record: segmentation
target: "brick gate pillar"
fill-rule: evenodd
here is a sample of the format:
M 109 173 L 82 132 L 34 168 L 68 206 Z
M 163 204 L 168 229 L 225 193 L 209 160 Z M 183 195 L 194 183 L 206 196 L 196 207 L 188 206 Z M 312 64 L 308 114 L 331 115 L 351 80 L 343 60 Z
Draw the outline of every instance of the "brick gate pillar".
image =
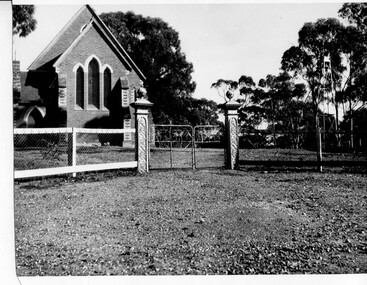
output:
M 144 88 L 140 88 L 137 92 L 138 99 L 130 105 L 135 109 L 135 126 L 136 130 L 135 137 L 135 155 L 137 162 L 137 171 L 140 173 L 145 173 L 149 172 L 149 125 L 148 117 L 149 111 L 153 103 L 149 102 L 146 98 L 146 92 Z
M 239 154 L 239 149 L 238 126 L 238 109 L 241 105 L 241 104 L 231 100 L 219 106 L 224 110 L 225 118 L 225 165 L 227 169 L 233 169 L 237 168 L 238 164 Z

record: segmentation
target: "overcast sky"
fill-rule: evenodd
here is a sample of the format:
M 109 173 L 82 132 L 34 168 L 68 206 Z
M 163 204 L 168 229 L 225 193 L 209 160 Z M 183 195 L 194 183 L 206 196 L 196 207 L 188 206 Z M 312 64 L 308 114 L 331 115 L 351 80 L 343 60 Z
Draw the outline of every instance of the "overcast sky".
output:
M 256 82 L 268 74 L 278 75 L 283 52 L 292 46 L 297 44 L 298 32 L 305 22 L 315 22 L 318 18 L 338 17 L 337 13 L 343 4 L 331 2 L 323 4 L 291 3 L 264 3 L 256 4 L 246 3 L 232 4 L 216 3 L 192 4 L 181 1 L 170 2 L 169 4 L 154 4 L 100 5 L 94 1 L 90 1 L 92 7 L 99 16 L 102 12 L 121 11 L 132 11 L 143 16 L 158 17 L 169 23 L 180 35 L 182 51 L 186 54 L 188 61 L 193 63 L 194 68 L 193 79 L 198 84 L 194 95 L 197 98 L 205 97 L 220 102 L 224 100 L 209 86 L 219 78 L 237 80 L 242 75 L 252 76 Z M 21 63 L 21 69 L 26 70 L 33 61 L 78 10 L 83 5 L 60 5 L 59 1 L 57 5 L 36 5 L 35 17 L 38 23 L 35 31 L 25 38 L 14 37 L 13 44 L 14 50 L 13 54 Z M 42 3 L 46 1 L 37 1 Z

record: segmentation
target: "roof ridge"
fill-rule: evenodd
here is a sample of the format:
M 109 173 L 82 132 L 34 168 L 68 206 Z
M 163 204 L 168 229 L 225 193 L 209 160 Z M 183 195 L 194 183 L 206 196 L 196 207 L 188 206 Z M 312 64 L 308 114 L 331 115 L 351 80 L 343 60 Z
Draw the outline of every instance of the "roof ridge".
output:
M 83 5 L 63 27 L 59 32 L 51 41 L 36 58 L 30 65 L 27 69 L 30 70 L 34 68 L 32 68 L 35 63 L 46 54 L 46 52 L 50 50 L 55 44 L 59 38 L 63 35 L 63 33 L 74 21 L 82 12 L 82 11 L 86 9 L 88 5 Z
M 89 5 L 86 5 L 86 6 L 92 14 L 94 17 L 104 30 L 117 47 L 119 49 L 123 52 L 123 54 L 127 59 L 129 63 L 138 73 L 145 81 L 146 78 L 142 72 L 137 66 L 126 51 L 117 40 L 114 36 L 110 30 L 106 25 L 101 19 Z

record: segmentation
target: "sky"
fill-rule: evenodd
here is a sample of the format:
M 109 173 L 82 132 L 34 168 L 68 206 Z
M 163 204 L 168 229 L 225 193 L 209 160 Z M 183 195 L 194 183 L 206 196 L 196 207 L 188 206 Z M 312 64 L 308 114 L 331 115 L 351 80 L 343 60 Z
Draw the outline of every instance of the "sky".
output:
M 334 2 L 324 3 L 276 3 L 272 2 L 264 3 L 249 3 L 242 1 L 238 3 L 228 4 L 224 2 L 202 2 L 197 4 L 186 1 L 163 1 L 153 4 L 141 4 L 145 2 L 133 2 L 138 4 L 130 4 L 108 5 L 100 5 L 101 2 L 88 1 L 98 15 L 104 12 L 121 11 L 132 11 L 143 16 L 158 17 L 165 21 L 179 33 L 182 51 L 186 54 L 186 59 L 194 65 L 193 80 L 198 84 L 193 97 L 210 99 L 220 103 L 225 99 L 220 97 L 215 89 L 211 89 L 211 84 L 221 78 L 225 79 L 238 80 L 241 75 L 251 76 L 256 82 L 268 74 L 278 75 L 279 71 L 282 54 L 293 45 L 297 45 L 298 33 L 305 22 L 315 22 L 318 18 L 338 17 L 338 11 L 343 4 Z M 52 5 L 43 5 L 47 1 L 27 2 L 36 5 L 35 18 L 38 23 L 35 31 L 30 34 L 25 38 L 13 37 L 13 57 L 20 61 L 22 70 L 26 70 L 33 61 L 79 9 L 83 4 L 73 1 L 77 5 L 70 5 L 70 1 L 65 0 Z

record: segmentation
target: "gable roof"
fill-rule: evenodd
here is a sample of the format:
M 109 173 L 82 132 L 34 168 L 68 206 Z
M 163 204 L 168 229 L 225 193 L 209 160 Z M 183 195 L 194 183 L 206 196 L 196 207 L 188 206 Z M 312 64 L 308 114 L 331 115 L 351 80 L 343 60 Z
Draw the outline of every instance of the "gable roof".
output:
M 136 65 L 125 50 L 113 35 L 104 23 L 89 5 L 84 5 L 71 19 L 58 34 L 41 53 L 29 67 L 29 70 L 41 69 L 46 66 L 50 65 L 56 67 L 62 62 L 66 55 L 74 48 L 76 44 L 89 29 L 92 25 L 101 32 L 103 33 L 105 39 L 114 49 L 119 56 L 121 60 L 125 62 L 129 69 L 133 69 L 144 81 L 146 79 L 144 75 Z M 84 27 L 82 31 L 80 27 Z
M 69 21 L 46 47 L 33 62 L 28 68 L 29 70 L 33 70 L 42 68 L 43 66 L 51 61 L 55 61 L 69 46 L 75 39 L 79 34 L 80 27 L 91 20 L 92 16 L 88 11 L 84 5 Z

